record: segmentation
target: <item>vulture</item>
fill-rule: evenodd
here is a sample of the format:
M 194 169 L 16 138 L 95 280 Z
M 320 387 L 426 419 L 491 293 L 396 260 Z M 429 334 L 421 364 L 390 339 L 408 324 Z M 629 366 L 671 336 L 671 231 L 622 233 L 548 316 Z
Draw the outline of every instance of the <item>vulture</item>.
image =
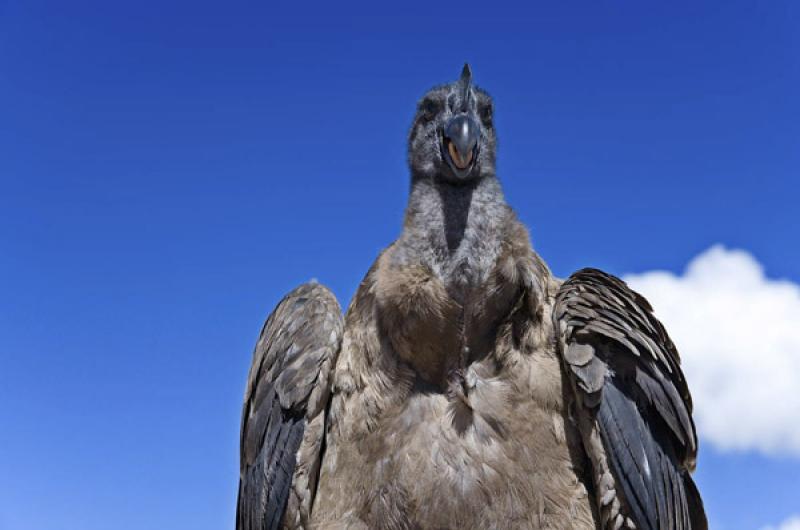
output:
M 283 298 L 265 322 L 255 347 L 245 391 L 241 428 L 236 530 L 296 529 L 455 529 L 704 530 L 708 528 L 702 501 L 692 478 L 698 447 L 690 394 L 677 350 L 647 300 L 616 277 L 596 269 L 581 269 L 565 280 L 557 279 L 531 245 L 528 232 L 505 201 L 495 170 L 496 146 L 492 98 L 475 84 L 466 64 L 458 81 L 434 87 L 419 101 L 407 141 L 411 186 L 401 234 L 378 257 L 361 282 L 345 316 L 331 291 L 315 281 L 299 286 Z

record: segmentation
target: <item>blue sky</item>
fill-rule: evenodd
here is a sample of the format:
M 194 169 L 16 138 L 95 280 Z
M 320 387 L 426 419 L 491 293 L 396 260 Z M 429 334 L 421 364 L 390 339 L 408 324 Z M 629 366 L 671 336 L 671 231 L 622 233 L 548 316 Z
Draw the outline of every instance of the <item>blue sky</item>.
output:
M 263 319 L 286 291 L 312 276 L 331 286 L 344 305 L 380 249 L 399 233 L 408 186 L 404 144 L 416 101 L 431 85 L 455 79 L 464 61 L 471 62 L 476 82 L 494 95 L 499 139 L 498 170 L 509 201 L 530 228 L 534 245 L 559 276 L 590 264 L 620 275 L 665 269 L 678 277 L 690 261 L 716 243 L 744 250 L 773 278 L 800 284 L 800 184 L 800 6 L 792 2 L 534 2 L 524 5 L 449 3 L 388 6 L 275 2 L 133 2 L 0 0 L 0 530 L 232 528 L 237 484 L 240 405 L 253 344 Z M 752 440 L 733 450 L 711 436 L 702 443 L 697 477 L 714 529 L 757 530 L 800 513 L 800 449 L 769 450 Z M 727 409 L 724 424 L 743 423 Z

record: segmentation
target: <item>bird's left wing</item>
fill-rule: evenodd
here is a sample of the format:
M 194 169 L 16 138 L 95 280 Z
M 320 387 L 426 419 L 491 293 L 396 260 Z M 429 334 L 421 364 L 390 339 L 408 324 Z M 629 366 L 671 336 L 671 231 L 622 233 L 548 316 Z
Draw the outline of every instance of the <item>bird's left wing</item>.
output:
M 340 348 L 343 326 L 341 310 L 333 294 L 321 285 L 313 282 L 299 286 L 283 299 L 268 318 L 262 330 L 254 352 L 248 379 L 242 416 L 240 458 L 240 481 L 237 506 L 236 530 L 272 530 L 282 526 L 297 527 L 306 524 L 315 492 L 325 427 L 325 413 L 330 394 L 331 372 Z
M 702 502 L 690 474 L 693 469 L 697 451 L 697 438 L 691 414 L 692 404 L 677 350 L 662 325 L 654 316 L 648 302 L 619 279 L 595 269 L 582 269 L 564 282 L 557 294 L 553 317 L 561 356 L 577 399 L 576 417 L 586 451 L 592 463 L 598 507 L 603 521 L 602 529 L 635 528 L 642 530 L 707 530 L 707 524 Z

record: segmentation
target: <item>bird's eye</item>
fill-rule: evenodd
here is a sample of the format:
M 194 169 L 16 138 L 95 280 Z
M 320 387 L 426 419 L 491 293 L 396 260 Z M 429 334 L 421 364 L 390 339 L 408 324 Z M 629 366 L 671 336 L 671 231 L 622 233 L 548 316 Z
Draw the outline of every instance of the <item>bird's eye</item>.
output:
M 441 104 L 437 101 L 430 99 L 426 99 L 421 102 L 420 107 L 420 114 L 421 118 L 425 121 L 430 121 L 440 112 L 441 108 Z
M 493 110 L 492 105 L 486 105 L 479 108 L 479 116 L 481 120 L 485 125 L 489 125 L 491 123 L 493 116 Z

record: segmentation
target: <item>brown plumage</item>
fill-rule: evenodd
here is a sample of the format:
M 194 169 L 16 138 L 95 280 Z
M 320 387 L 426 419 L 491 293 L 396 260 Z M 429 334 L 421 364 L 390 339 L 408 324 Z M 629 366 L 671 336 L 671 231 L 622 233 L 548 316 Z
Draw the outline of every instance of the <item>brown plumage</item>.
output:
M 689 474 L 698 451 L 689 394 L 676 349 L 644 299 L 615 278 L 593 269 L 582 270 L 562 284 L 532 249 L 527 232 L 505 202 L 494 172 L 494 132 L 489 95 L 473 85 L 467 68 L 458 82 L 433 89 L 421 102 L 409 139 L 412 190 L 402 235 L 380 255 L 360 285 L 344 319 L 332 294 L 318 283 L 301 286 L 284 299 L 269 318 L 256 347 L 245 398 L 237 528 L 375 528 L 400 529 L 489 528 L 570 529 L 706 529 L 702 503 Z

